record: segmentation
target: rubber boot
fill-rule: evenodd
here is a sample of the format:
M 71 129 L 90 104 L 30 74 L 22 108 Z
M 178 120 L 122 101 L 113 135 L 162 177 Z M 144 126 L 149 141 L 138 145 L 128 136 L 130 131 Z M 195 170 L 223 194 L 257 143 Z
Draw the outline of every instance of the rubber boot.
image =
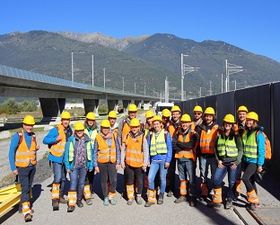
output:
M 151 189 L 148 189 L 147 193 L 148 197 L 148 201 L 146 202 L 145 207 L 149 207 L 154 204 L 156 203 L 156 191 Z
M 77 202 L 77 192 L 75 191 L 69 191 L 68 194 L 68 207 L 67 212 L 73 212 L 75 210 L 75 206 Z
M 255 190 L 251 190 L 253 191 L 247 192 L 247 199 L 249 203 L 249 208 L 252 210 L 256 210 L 258 205 L 259 205 L 259 199 L 257 195 Z
M 214 188 L 214 193 L 212 197 L 212 201 L 209 205 L 209 206 L 216 207 L 221 207 L 222 199 L 222 188 Z
M 127 195 L 128 200 L 127 203 L 128 205 L 132 205 L 134 198 L 134 186 L 133 184 L 131 185 L 126 185 Z
M 52 186 L 52 203 L 53 211 L 55 211 L 59 210 L 60 193 L 60 184 L 58 183 L 53 183 Z
M 23 212 L 25 222 L 33 221 L 32 220 L 33 217 L 32 212 L 30 208 L 30 202 L 23 202 L 22 205 L 22 214 Z

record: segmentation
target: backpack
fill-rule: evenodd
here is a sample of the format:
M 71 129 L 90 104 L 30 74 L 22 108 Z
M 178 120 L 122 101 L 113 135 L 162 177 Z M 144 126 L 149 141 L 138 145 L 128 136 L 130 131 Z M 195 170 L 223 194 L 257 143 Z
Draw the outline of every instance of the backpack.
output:
M 272 152 L 271 143 L 267 135 L 262 131 L 263 134 L 265 138 L 265 158 L 266 160 L 270 160 L 272 157 Z M 257 133 L 258 135 L 258 132 Z

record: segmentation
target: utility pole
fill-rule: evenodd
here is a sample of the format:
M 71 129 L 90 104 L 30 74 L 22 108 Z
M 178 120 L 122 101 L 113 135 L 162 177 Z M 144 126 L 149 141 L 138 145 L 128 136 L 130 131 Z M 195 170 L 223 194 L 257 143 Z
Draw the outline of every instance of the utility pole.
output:
M 199 90 L 199 97 L 202 97 L 202 87 L 200 87 Z
M 134 92 L 136 95 L 136 82 L 134 80 Z
M 95 76 L 94 72 L 94 68 L 95 58 L 93 57 L 95 57 L 92 53 L 92 75 L 91 73 L 92 77 L 92 87 L 96 86 L 95 85 L 94 80 L 94 74 Z
M 105 92 L 106 84 L 106 68 L 103 68 L 103 72 L 104 84 L 104 90 Z
M 146 82 L 144 82 L 144 94 L 146 97 Z
M 72 79 L 71 77 L 72 83 L 72 87 L 74 84 L 74 71 L 73 58 L 73 50 L 71 53 L 71 75 Z
M 237 88 L 237 83 L 235 79 L 234 81 L 234 90 L 238 89 Z
M 165 83 L 165 93 L 164 98 L 165 96 L 165 102 L 168 103 L 169 101 L 169 84 L 168 79 L 166 76 Z
M 124 94 L 124 77 L 122 77 L 122 91 Z
M 243 67 L 241 66 L 236 65 L 234 64 L 228 63 L 228 62 L 227 58 L 225 61 L 226 77 L 226 92 L 230 91 L 229 90 L 230 79 L 229 78 L 230 75 L 244 71 Z
M 209 95 L 212 95 L 213 91 L 212 93 L 212 81 L 210 79 L 209 88 Z
M 224 91 L 223 89 L 224 89 L 223 85 L 224 87 L 224 83 L 223 74 L 221 74 L 221 93 L 225 92 Z

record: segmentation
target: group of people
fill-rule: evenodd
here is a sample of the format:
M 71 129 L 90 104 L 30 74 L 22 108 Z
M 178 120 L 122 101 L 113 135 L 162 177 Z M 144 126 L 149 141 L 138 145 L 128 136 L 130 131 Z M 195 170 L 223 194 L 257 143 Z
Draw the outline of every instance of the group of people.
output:
M 193 118 L 187 113 L 183 114 L 179 106 L 174 105 L 171 110 L 164 109 L 159 116 L 150 110 L 145 113 L 146 122 L 142 123 L 137 117 L 137 106 L 131 103 L 128 107 L 128 116 L 117 125 L 117 113 L 113 111 L 109 112 L 108 119 L 102 120 L 98 128 L 94 112 L 88 113 L 84 122 L 75 122 L 73 131 L 70 125 L 71 115 L 68 111 L 61 112 L 61 123 L 49 131 L 42 142 L 49 147 L 48 159 L 52 165 L 54 177 L 51 193 L 53 210 L 59 210 L 59 204 L 68 204 L 67 212 L 73 212 L 76 206 L 83 207 L 83 199 L 88 205 L 92 205 L 94 175 L 100 172 L 100 180 L 104 206 L 116 204 L 117 171 L 124 169 L 124 196 L 127 200 L 127 204 L 131 205 L 135 200 L 140 206 L 143 202 L 142 198 L 144 189 L 147 191 L 147 200 L 144 207 L 149 207 L 156 203 L 163 204 L 165 191 L 169 198 L 176 193 L 176 164 L 179 175 L 179 196 L 174 203 L 189 202 L 190 206 L 195 207 L 198 197 L 209 199 L 208 206 L 218 207 L 223 204 L 222 193 L 223 180 L 228 173 L 229 188 L 225 202 L 225 208 L 230 208 L 236 195 L 241 193 L 240 185 L 242 180 L 247 190 L 247 200 L 250 207 L 255 208 L 259 203 L 254 178 L 255 172 L 261 172 L 265 159 L 265 136 L 263 132 L 263 128 L 258 126 L 259 118 L 256 112 L 249 112 L 246 106 L 240 106 L 237 111 L 237 122 L 232 114 L 226 114 L 220 127 L 216 122 L 215 109 L 209 106 L 203 111 L 202 107 L 197 105 L 193 110 Z M 23 121 L 22 131 L 15 133 L 12 137 L 9 156 L 11 168 L 14 174 L 18 176 L 22 189 L 21 204 L 25 221 L 32 220 L 31 194 L 31 188 L 36 168 L 36 152 L 39 148 L 35 135 L 32 129 L 35 124 L 33 116 L 26 116 Z M 64 190 L 67 172 L 70 177 L 70 190 Z M 196 179 L 196 170 L 197 160 L 199 164 L 200 179 Z M 207 176 L 210 168 L 211 176 Z M 67 193 L 68 197 L 64 198 Z

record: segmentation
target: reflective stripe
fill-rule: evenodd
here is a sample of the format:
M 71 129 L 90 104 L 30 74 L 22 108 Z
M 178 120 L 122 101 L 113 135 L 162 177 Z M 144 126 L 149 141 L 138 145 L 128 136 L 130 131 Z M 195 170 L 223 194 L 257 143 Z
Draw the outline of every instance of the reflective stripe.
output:
M 179 151 L 180 152 L 175 153 L 175 158 L 186 158 L 195 160 L 195 154 L 193 150 L 191 149 L 183 149 Z M 181 142 L 186 143 L 190 142 L 191 138 L 191 134 L 193 133 L 189 132 L 188 133 L 187 135 L 179 134 L 178 137 L 178 141 Z
M 234 158 L 238 156 L 238 149 L 236 145 L 235 138 L 231 139 L 233 140 L 222 138 L 224 137 L 220 136 L 218 137 L 217 148 L 217 152 L 220 157 L 224 156 Z
M 69 191 L 68 194 L 68 202 L 69 206 L 75 206 L 76 205 L 77 197 L 77 193 L 73 191 L 74 192 Z
M 134 185 L 133 184 L 131 185 L 126 185 L 127 193 L 128 200 L 129 199 L 134 199 Z
M 150 150 L 150 155 L 153 156 L 157 155 L 158 154 L 166 154 L 167 152 L 167 146 L 165 140 L 165 132 L 163 128 L 156 139 L 155 134 L 153 131 L 152 136 Z
M 69 162 L 73 162 L 75 156 L 74 155 L 75 149 L 74 151 L 75 141 L 71 141 L 70 143 L 69 150 Z M 90 141 L 88 142 L 87 143 L 86 149 L 87 153 L 87 157 L 88 161 L 91 161 L 92 159 L 92 146 Z
M 247 133 L 248 135 L 248 131 L 246 129 L 242 136 L 243 145 L 244 145 L 243 155 L 248 158 L 250 158 L 257 159 L 258 155 L 258 147 L 256 139 L 256 133 L 257 131 L 252 132 L 248 137 Z
M 58 131 L 58 133 L 59 135 L 57 136 L 61 137 L 62 140 L 61 141 L 57 143 L 52 145 L 50 149 L 50 153 L 55 156 L 57 157 L 61 157 L 63 155 L 65 148 L 66 140 L 66 136 L 63 125 L 61 124 L 60 124 L 56 127 Z
M 96 139 L 96 141 L 98 145 L 97 161 L 100 163 L 109 163 L 107 162 L 115 163 L 116 161 L 116 144 L 115 135 L 113 134 L 111 139 L 112 143 L 111 146 L 108 145 L 106 140 L 103 138 L 102 134 L 97 134 Z
M 217 133 L 218 125 L 214 125 L 210 131 L 209 129 L 207 133 L 205 130 L 203 130 L 201 131 L 200 142 L 200 147 L 201 153 L 206 154 L 214 154 L 214 150 L 215 144 Z
M 89 185 L 85 185 L 84 188 L 84 196 L 86 200 L 91 198 L 91 194 L 90 185 L 88 184 Z
M 144 163 L 144 157 L 142 149 L 142 147 L 144 139 L 144 134 L 142 134 L 134 138 L 134 136 L 133 138 L 129 132 L 125 141 L 126 150 L 125 153 L 125 161 L 129 166 L 136 167 L 142 167 Z
M 186 196 L 187 194 L 187 181 L 185 180 L 181 180 L 180 183 L 180 195 L 182 196 Z
M 91 142 L 93 145 L 96 138 L 97 133 L 98 135 L 97 129 L 95 129 L 91 132 L 91 136 L 89 133 L 88 129 L 84 129 L 86 130 L 84 131 L 88 136 L 91 140 Z

